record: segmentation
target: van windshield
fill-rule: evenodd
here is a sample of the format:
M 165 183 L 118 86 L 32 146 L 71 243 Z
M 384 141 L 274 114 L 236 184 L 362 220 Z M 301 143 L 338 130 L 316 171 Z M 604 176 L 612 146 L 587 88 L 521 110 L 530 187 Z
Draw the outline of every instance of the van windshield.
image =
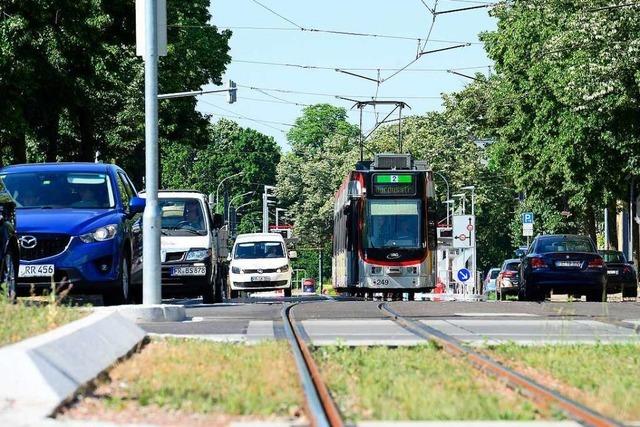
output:
M 103 209 L 112 208 L 116 205 L 109 176 L 103 173 L 58 171 L 50 172 L 19 172 L 0 175 L 0 178 L 15 201 L 19 209 L 71 208 L 80 209 Z
M 161 198 L 159 201 L 161 212 L 161 227 L 164 235 L 191 235 L 195 234 L 202 235 L 207 235 L 206 216 L 203 206 L 197 199 L 177 198 Z
M 284 251 L 282 244 L 279 242 L 246 242 L 242 243 L 238 243 L 235 248 L 235 252 L 234 259 L 251 259 L 274 258 L 285 258 Z

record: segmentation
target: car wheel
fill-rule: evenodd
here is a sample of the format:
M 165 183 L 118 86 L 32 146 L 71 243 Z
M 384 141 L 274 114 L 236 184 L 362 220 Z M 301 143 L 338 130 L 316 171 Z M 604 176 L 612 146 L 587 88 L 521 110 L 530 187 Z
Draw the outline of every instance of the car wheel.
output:
M 291 297 L 292 293 L 292 292 L 291 288 L 287 289 L 284 289 L 284 297 Z
M 110 292 L 103 295 L 104 305 L 116 305 L 127 304 L 130 299 L 130 273 L 129 262 L 127 258 L 123 257 L 120 271 L 120 275 L 115 288 Z
M 3 287 L 3 295 L 9 302 L 15 302 L 16 298 L 16 290 L 17 272 L 15 266 L 16 261 L 11 249 L 9 249 L 3 258 L 0 271 L 0 283 Z
M 219 274 L 218 274 L 215 281 L 214 298 L 214 303 L 222 303 L 223 301 L 225 285 L 224 278 Z
M 632 298 L 636 299 L 638 294 L 638 290 L 637 286 L 633 286 L 629 287 L 623 287 L 623 289 L 622 294 L 623 298 Z
M 239 298 L 240 291 L 232 290 L 230 288 L 229 293 L 230 299 L 235 299 Z
M 600 290 L 596 290 L 598 291 L 593 291 L 586 294 L 586 301 L 591 302 L 606 302 L 607 300 L 607 293 Z
M 202 293 L 203 303 L 207 304 L 211 304 L 215 302 L 215 282 L 211 284 L 211 281 L 207 281 L 203 286 L 202 289 Z

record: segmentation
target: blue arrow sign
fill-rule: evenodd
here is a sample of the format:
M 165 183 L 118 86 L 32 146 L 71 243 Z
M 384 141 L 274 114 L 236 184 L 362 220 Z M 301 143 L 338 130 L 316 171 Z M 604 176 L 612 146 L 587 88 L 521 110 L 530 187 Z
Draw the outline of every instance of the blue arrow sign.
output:
M 533 224 L 534 222 L 534 214 L 531 212 L 526 212 L 522 214 L 522 223 L 525 224 Z
M 464 268 L 463 268 L 459 270 L 458 269 L 457 276 L 459 280 L 459 281 L 464 282 L 468 281 L 471 277 L 471 273 L 468 269 Z

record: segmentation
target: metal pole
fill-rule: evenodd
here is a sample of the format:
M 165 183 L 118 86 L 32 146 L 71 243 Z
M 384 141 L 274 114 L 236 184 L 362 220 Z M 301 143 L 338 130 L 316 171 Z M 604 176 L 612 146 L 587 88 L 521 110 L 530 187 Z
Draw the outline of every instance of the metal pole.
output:
M 363 135 L 362 131 L 363 111 L 363 107 L 361 106 L 359 107 L 360 113 L 359 117 L 360 129 L 360 134 L 359 138 L 360 144 L 360 160 L 362 163 L 363 159 Z
M 267 193 L 267 187 L 265 184 L 263 194 L 263 207 L 262 211 L 263 219 L 262 232 L 267 234 L 268 230 L 268 209 L 267 200 L 268 202 Z
M 146 205 L 143 215 L 143 304 L 161 304 L 161 271 L 160 248 L 160 211 L 158 201 L 158 169 L 159 164 L 158 149 L 158 65 L 157 0 L 145 0 L 146 39 L 145 44 L 145 165 Z
M 401 128 L 402 120 L 402 111 L 403 105 L 399 103 L 399 112 L 398 127 L 398 131 L 399 151 L 401 155 L 403 151 L 402 134 Z
M 477 285 L 477 262 L 476 258 L 477 256 L 476 239 L 477 229 L 477 225 L 475 217 L 475 188 L 472 191 L 472 201 L 471 199 L 472 205 L 472 215 L 474 223 L 472 239 L 473 243 L 473 264 L 472 262 L 474 292 L 478 294 Z
M 605 249 L 609 251 L 609 234 L 608 213 L 608 208 L 604 208 L 604 227 L 605 245 Z
M 632 177 L 630 187 L 629 213 L 629 256 L 628 260 L 632 262 L 634 258 L 633 255 L 633 227 L 634 222 L 633 215 L 634 217 L 633 209 L 634 199 L 634 195 L 635 177 Z
M 279 210 L 280 209 L 276 208 L 275 213 L 275 223 L 277 229 L 279 225 Z
M 322 248 L 319 248 L 319 261 L 318 266 L 319 270 L 318 275 L 320 286 L 321 291 L 322 289 Z

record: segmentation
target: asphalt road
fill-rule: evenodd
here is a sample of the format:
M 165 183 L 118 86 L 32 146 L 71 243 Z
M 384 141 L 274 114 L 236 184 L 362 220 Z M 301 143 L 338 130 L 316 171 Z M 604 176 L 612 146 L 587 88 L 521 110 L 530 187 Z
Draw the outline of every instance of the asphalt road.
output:
M 640 304 L 636 302 L 593 303 L 548 301 L 542 303 L 520 302 L 439 302 L 417 301 L 413 302 L 389 302 L 388 305 L 401 315 L 416 319 L 474 345 L 513 342 L 531 345 L 553 343 L 640 342 Z M 276 297 L 234 300 L 222 304 L 204 305 L 198 300 L 169 300 L 165 302 L 185 304 L 188 321 L 141 324 L 151 334 L 184 336 L 219 341 L 253 342 L 265 339 L 284 338 L 281 319 L 281 312 L 284 302 L 300 302 L 293 309 L 295 319 L 300 321 L 308 338 L 316 345 L 342 344 L 347 345 L 414 345 L 423 342 L 420 338 L 396 325 L 379 309 L 380 302 L 313 296 L 294 298 L 280 298 Z

